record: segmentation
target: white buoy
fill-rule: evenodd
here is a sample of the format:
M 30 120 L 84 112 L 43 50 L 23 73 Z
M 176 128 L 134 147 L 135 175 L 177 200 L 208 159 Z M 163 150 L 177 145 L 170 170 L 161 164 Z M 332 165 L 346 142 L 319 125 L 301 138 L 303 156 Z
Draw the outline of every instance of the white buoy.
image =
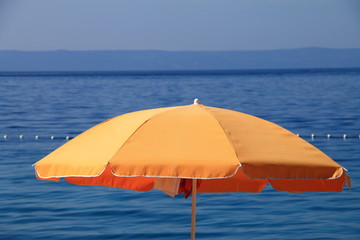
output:
M 3 138 L 6 139 L 9 137 L 6 135 L 4 135 Z M 359 137 L 360 139 L 360 134 Z
M 53 136 L 51 136 L 51 140 L 55 139 L 55 137 Z
M 194 99 L 194 104 L 199 104 L 200 102 L 198 98 Z
M 315 134 L 311 134 L 311 138 L 314 138 L 315 136 Z
M 347 135 L 345 133 L 343 136 L 343 139 L 346 139 L 347 137 Z
M 66 136 L 66 140 L 69 140 L 71 138 L 68 136 Z
M 25 137 L 23 135 L 19 135 L 19 138 L 22 139 Z
M 39 136 L 37 135 L 36 134 L 35 139 L 39 139 Z
M 298 133 L 297 132 L 296 136 L 300 137 L 300 134 Z
M 327 138 L 330 138 L 332 136 L 329 134 L 327 134 Z

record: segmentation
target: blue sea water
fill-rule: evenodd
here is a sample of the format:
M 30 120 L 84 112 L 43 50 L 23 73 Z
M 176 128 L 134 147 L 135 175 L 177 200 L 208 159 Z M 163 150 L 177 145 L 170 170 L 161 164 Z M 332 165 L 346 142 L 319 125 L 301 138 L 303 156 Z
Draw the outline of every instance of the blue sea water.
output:
M 312 239 L 360 239 L 360 138 L 360 69 L 334 70 L 318 70 L 219 71 L 167 72 L 42 73 L 0 73 L 0 239 L 168 239 L 190 239 L 191 201 L 180 196 L 172 198 L 156 190 L 147 193 L 104 187 L 72 185 L 63 180 L 58 183 L 37 180 L 31 165 L 65 142 L 64 136 L 74 136 L 104 120 L 125 113 L 143 109 L 191 104 L 194 98 L 199 98 L 204 105 L 226 108 L 248 113 L 276 123 L 303 137 L 348 169 L 353 183 L 353 190 L 344 189 L 342 193 L 314 193 L 292 194 L 267 188 L 260 194 L 243 193 L 199 194 L 197 214 L 197 239 Z M 337 138 L 326 139 L 325 134 L 331 134 Z M 347 134 L 351 138 L 343 139 L 342 134 Z M 317 134 L 313 140 L 309 137 L 312 133 Z M 34 135 L 39 135 L 41 139 L 35 140 Z M 24 135 L 24 139 L 19 139 L 19 134 Z

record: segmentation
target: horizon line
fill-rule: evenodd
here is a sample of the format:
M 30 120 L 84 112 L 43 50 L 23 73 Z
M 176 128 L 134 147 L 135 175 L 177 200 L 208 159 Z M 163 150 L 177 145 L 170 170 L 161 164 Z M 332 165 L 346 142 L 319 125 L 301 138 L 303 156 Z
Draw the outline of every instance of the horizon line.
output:
M 345 71 L 343 70 L 352 71 L 359 71 L 360 67 L 338 67 L 318 68 L 315 67 L 311 68 L 267 68 L 245 69 L 199 69 L 195 70 L 191 69 L 171 70 L 140 70 L 97 70 L 93 71 L 89 70 L 61 70 L 53 71 L 55 70 L 43 71 L 44 70 L 36 71 L 4 71 L 0 70 L 0 76 L 13 75 L 11 74 L 30 75 L 34 75 L 38 74 L 42 75 L 65 74 L 65 75 L 72 74 L 84 75 L 91 74 L 135 74 L 166 73 L 170 74 L 182 72 L 183 73 L 216 73 L 214 72 L 223 73 L 235 73 L 233 72 L 242 73 L 262 73 L 278 71 L 287 72 L 311 72 L 334 71 Z
M 132 52 L 138 52 L 142 51 L 147 52 L 147 51 L 168 52 L 249 52 L 264 51 L 262 52 L 271 51 L 279 51 L 294 50 L 311 49 L 315 49 L 338 50 L 360 50 L 360 47 L 341 47 L 337 48 L 333 47 L 317 47 L 313 46 L 311 47 L 305 47 L 285 48 L 263 49 L 240 50 L 173 50 L 151 49 L 91 49 L 87 50 L 81 49 L 52 49 L 44 50 L 46 49 L 40 50 L 29 50 L 7 49 L 0 49 L 0 52 L 10 51 L 17 52 L 94 52 L 98 51 L 98 52 L 102 51 L 107 52 L 113 51 Z

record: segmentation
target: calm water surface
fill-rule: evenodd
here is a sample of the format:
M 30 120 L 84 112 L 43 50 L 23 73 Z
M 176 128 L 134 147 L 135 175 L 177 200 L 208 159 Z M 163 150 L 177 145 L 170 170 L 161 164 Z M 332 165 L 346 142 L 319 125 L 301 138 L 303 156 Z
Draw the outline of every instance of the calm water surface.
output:
M 329 140 L 323 137 L 309 138 L 310 134 L 324 135 L 328 134 L 356 136 L 360 135 L 360 70 L 338 71 L 317 71 L 202 72 L 113 73 L 59 74 L 54 73 L 36 74 L 0 73 L 0 239 L 180 239 L 189 239 L 191 208 L 191 200 L 179 196 L 172 198 L 156 190 L 146 193 L 103 187 L 70 185 L 64 181 L 57 183 L 37 180 L 31 165 L 65 142 L 61 139 L 50 140 L 50 136 L 61 137 L 74 136 L 104 120 L 124 113 L 143 109 L 191 104 L 194 98 L 199 98 L 204 105 L 226 108 L 248 113 L 276 123 L 302 136 L 349 170 L 354 186 L 353 190 L 346 189 L 341 193 L 306 193 L 295 195 L 266 188 L 261 194 L 239 193 L 198 195 L 197 239 L 360 239 L 360 162 L 360 138 L 333 138 Z M 21 134 L 25 135 L 24 139 L 17 138 Z M 1 138 L 5 133 L 9 139 Z M 39 141 L 33 138 L 39 134 Z

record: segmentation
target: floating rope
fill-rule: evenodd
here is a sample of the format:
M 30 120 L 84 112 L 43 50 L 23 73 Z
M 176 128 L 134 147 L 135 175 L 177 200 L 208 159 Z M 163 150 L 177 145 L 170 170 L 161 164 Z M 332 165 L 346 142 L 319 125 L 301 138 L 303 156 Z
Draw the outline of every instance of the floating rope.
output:
M 309 136 L 311 139 L 320 138 L 328 138 L 326 139 L 335 138 L 341 138 L 345 139 L 352 138 L 356 138 L 360 139 L 360 135 L 349 135 L 345 134 L 339 135 L 330 135 L 332 134 L 320 135 L 312 134 Z M 305 138 L 308 137 L 303 135 L 297 134 L 295 134 L 299 137 Z
M 313 140 L 316 138 L 325 138 L 329 139 L 333 138 L 352 139 L 360 139 L 360 135 L 349 135 L 345 134 L 339 135 L 325 134 L 327 135 L 314 134 L 314 133 L 310 135 L 303 135 L 298 133 L 296 134 L 298 137 L 305 138 L 310 138 Z M 33 139 L 38 140 L 42 139 L 59 140 L 70 140 L 74 138 L 75 137 L 67 136 L 44 136 L 37 135 L 33 136 L 26 136 L 26 139 Z M 3 134 L 3 139 L 25 139 L 25 135 L 22 134 L 14 136 L 10 136 L 5 134 L 4 136 Z
M 52 136 L 48 137 L 50 136 L 44 137 L 46 136 L 41 137 L 38 135 L 34 135 L 36 136 L 27 136 L 26 139 L 36 139 L 34 140 L 47 139 L 53 140 L 57 139 L 57 140 L 61 139 L 66 140 L 70 140 L 74 138 L 75 137 L 68 136 L 62 137 L 56 136 L 58 137 Z M 11 137 L 8 135 L 3 135 L 3 139 L 25 139 L 25 135 L 20 134 L 22 135 L 11 136 Z

